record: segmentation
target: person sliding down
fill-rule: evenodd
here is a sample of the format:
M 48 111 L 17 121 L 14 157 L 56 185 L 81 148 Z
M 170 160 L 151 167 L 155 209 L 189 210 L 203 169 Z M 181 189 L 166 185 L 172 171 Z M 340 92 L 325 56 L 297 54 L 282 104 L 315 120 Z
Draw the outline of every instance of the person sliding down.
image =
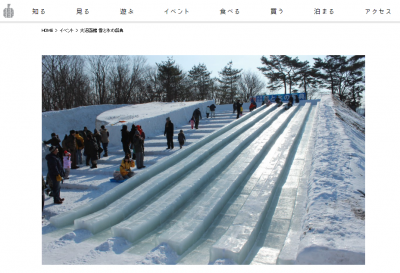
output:
M 129 157 L 129 155 L 128 153 L 122 161 L 120 167 L 120 177 L 115 177 L 116 180 L 128 179 L 134 175 L 134 172 L 129 168 L 134 167 L 135 167 L 135 164 L 133 160 Z
M 285 109 L 289 109 L 293 104 L 293 98 L 291 94 L 289 100 L 289 101 L 286 107 L 285 108 Z
M 278 95 L 275 100 L 276 103 L 278 107 L 282 105 L 282 102 L 280 97 Z

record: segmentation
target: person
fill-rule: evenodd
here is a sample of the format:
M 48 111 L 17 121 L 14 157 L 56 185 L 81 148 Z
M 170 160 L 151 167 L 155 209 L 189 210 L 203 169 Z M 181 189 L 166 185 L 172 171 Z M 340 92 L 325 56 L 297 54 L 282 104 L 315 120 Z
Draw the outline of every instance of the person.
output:
M 108 157 L 108 149 L 109 137 L 109 133 L 107 129 L 106 130 L 104 125 L 102 125 L 100 130 L 101 140 L 104 152 L 104 157 Z
M 256 105 L 252 102 L 249 107 L 249 110 L 250 112 L 254 110 L 255 108 L 256 110 Z
M 72 165 L 71 169 L 75 169 L 80 168 L 77 166 L 77 162 L 76 147 L 77 147 L 75 135 L 75 130 L 71 130 L 69 135 L 66 140 L 65 143 L 67 150 L 71 153 Z
M 269 96 L 265 96 L 265 98 L 262 104 L 264 105 L 265 104 L 267 108 L 271 103 L 271 102 L 268 97 Z
M 133 176 L 134 174 L 134 172 L 129 168 L 134 167 L 135 167 L 135 163 L 134 162 L 129 156 L 129 154 L 127 154 L 122 161 L 120 167 L 120 173 L 123 179 L 127 179 Z
M 143 164 L 143 159 L 144 161 L 143 154 L 143 139 L 140 135 L 139 131 L 136 131 L 133 139 L 133 143 L 132 143 L 134 148 L 136 159 L 136 165 L 138 169 L 145 168 L 145 167 Z
M 199 108 L 198 108 L 196 109 L 195 109 L 192 116 L 195 118 L 195 129 L 198 129 L 199 122 L 199 118 L 202 119 L 202 116 Z
M 167 117 L 166 120 L 164 135 L 165 136 L 167 137 L 167 149 L 173 149 L 174 147 L 173 138 L 174 130 L 174 126 L 169 117 Z
M 64 173 L 65 171 L 64 179 L 69 179 L 70 170 L 71 166 L 71 155 L 68 151 L 64 151 L 63 166 L 65 170 Z
M 86 126 L 85 126 L 83 131 L 84 139 L 85 140 L 89 134 L 91 134 L 93 133 L 89 130 L 88 130 Z
M 133 146 L 133 140 L 135 136 L 136 130 L 137 132 L 137 128 L 134 123 L 133 125 L 132 123 L 131 131 L 130 129 L 129 135 L 130 145 L 130 149 L 134 149 Z M 132 156 L 133 155 L 136 153 L 132 152 Z
M 58 156 L 59 156 L 62 161 L 63 155 L 63 149 L 60 144 L 61 141 L 59 137 L 56 133 L 53 132 L 51 135 L 51 139 L 47 141 L 43 141 L 44 144 L 50 144 L 52 146 L 56 146 L 58 148 L 59 152 Z
M 102 158 L 101 157 L 101 153 L 103 150 L 101 148 L 101 136 L 98 131 L 99 130 L 95 129 L 94 130 L 93 138 L 96 143 L 97 143 L 98 149 L 97 151 L 98 155 L 98 159 Z
M 43 176 L 42 177 L 42 213 L 44 209 L 45 198 L 45 194 L 44 192 L 46 187 L 45 182 Z
M 194 128 L 195 120 L 193 116 L 192 117 L 189 121 L 189 122 L 191 125 L 191 129 L 193 129 Z
M 215 111 L 216 107 L 213 103 L 210 107 L 211 113 L 211 118 L 214 117 L 215 119 Z
M 84 147 L 84 140 L 82 136 L 80 135 L 78 131 L 75 131 L 76 142 L 77 160 L 77 164 L 83 164 L 82 157 L 82 151 Z
M 299 99 L 298 95 L 295 95 L 295 103 L 299 103 Z
M 178 135 L 178 140 L 180 145 L 180 149 L 182 149 L 182 145 L 183 146 L 186 139 L 185 140 L 185 136 L 182 129 L 181 131 L 180 129 L 180 133 Z
M 127 125 L 123 125 L 121 132 L 121 141 L 123 146 L 123 150 L 125 155 L 127 154 L 131 154 L 130 147 L 129 149 L 130 139 L 130 132 L 128 132 L 127 127 Z
M 49 150 L 51 152 L 44 158 L 47 160 L 48 172 L 47 179 L 51 180 L 52 188 L 53 197 L 55 205 L 56 204 L 62 204 L 64 200 L 64 198 L 60 198 L 60 182 L 62 181 L 62 177 L 65 175 L 60 158 L 57 156 L 58 152 L 59 152 L 57 147 L 55 146 L 51 146 Z
M 143 142 L 142 145 L 143 143 L 142 147 L 143 147 L 142 151 L 143 149 L 143 157 L 144 155 L 144 146 L 145 134 L 141 126 L 142 125 L 137 125 L 136 127 L 139 132 Z
M 91 161 L 92 165 L 90 168 L 97 168 L 98 152 L 99 147 L 98 147 L 97 143 L 94 139 L 92 134 L 88 134 L 87 144 L 86 149 L 87 160 L 87 164 L 89 163 L 89 159 Z
M 278 107 L 282 105 L 282 102 L 280 97 L 278 95 L 275 100 L 276 103 Z
M 291 107 L 293 104 L 293 97 L 294 96 L 290 95 L 289 100 L 288 107 Z
M 236 103 L 237 114 L 237 118 L 238 120 L 240 113 L 241 115 L 241 111 L 242 103 L 241 105 L 239 98 Z
M 233 104 L 233 112 L 234 114 L 237 109 L 237 102 L 234 101 Z
M 210 106 L 207 106 L 206 111 L 206 118 L 209 118 L 209 114 L 211 113 Z

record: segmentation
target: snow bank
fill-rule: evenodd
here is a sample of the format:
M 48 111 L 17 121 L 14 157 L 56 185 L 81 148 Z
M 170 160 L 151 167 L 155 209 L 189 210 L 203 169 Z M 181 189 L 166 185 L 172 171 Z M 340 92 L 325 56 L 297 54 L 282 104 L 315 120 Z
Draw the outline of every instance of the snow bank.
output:
M 187 124 L 192 116 L 193 112 L 196 108 L 200 108 L 203 119 L 206 115 L 206 107 L 214 103 L 214 101 L 195 101 L 191 102 L 156 102 L 126 106 L 116 109 L 104 112 L 97 117 L 95 127 L 100 130 L 101 125 L 105 125 L 110 134 L 110 145 L 121 145 L 121 130 L 123 125 L 127 125 L 129 131 L 130 131 L 132 124 L 140 125 L 145 133 L 147 138 L 153 136 L 163 134 L 166 118 L 170 117 L 175 129 L 183 125 Z
M 96 119 L 97 116 L 103 112 L 108 110 L 122 107 L 127 105 L 99 105 L 85 106 L 66 110 L 43 112 L 42 115 L 42 140 L 47 140 L 51 139 L 51 133 L 57 133 L 62 142 L 66 133 L 68 135 L 70 130 L 82 130 L 86 126 L 89 130 L 93 131 Z M 42 168 L 47 168 L 45 157 L 49 152 L 47 146 L 42 145 Z
M 315 147 L 312 162 L 312 167 L 308 184 L 308 197 L 303 220 L 302 231 L 297 259 L 297 264 L 365 264 L 365 200 L 357 190 L 365 191 L 365 137 L 364 133 L 365 119 L 349 109 L 331 96 L 322 96 L 318 116 L 319 120 L 316 135 Z

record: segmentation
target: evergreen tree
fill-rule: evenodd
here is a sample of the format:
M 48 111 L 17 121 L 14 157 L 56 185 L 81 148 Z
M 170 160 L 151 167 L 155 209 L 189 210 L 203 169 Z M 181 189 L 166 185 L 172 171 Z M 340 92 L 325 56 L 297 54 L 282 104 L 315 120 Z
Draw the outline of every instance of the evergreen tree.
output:
M 184 77 L 183 78 L 182 72 L 176 64 L 175 66 L 175 62 L 172 58 L 168 58 L 168 60 L 164 61 L 160 64 L 156 64 L 158 68 L 158 77 L 164 92 L 165 92 L 165 96 L 164 101 L 170 102 L 177 99 L 178 95 L 178 88 L 180 87 L 180 83 Z
M 239 80 L 241 76 L 240 74 L 242 70 L 232 68 L 232 61 L 230 61 L 219 73 L 220 77 L 218 80 L 221 84 L 221 93 L 222 97 L 221 98 L 223 102 L 221 103 L 229 103 L 234 100 L 237 95 L 238 84 L 238 80 Z
M 209 91 L 210 91 L 211 80 L 210 76 L 211 72 L 208 71 L 206 65 L 204 64 L 200 64 L 197 66 L 193 66 L 193 67 L 189 72 L 188 77 L 191 79 L 193 88 L 196 95 L 197 95 L 197 99 L 202 100 L 207 99 Z

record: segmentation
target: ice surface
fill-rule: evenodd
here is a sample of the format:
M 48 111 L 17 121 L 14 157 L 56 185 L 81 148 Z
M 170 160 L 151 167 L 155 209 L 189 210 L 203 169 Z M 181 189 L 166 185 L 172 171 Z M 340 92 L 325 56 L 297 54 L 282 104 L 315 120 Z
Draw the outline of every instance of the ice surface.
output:
M 194 153 L 197 150 L 227 132 L 227 137 L 233 137 L 236 135 L 232 132 L 242 132 L 251 126 L 252 122 L 256 122 L 264 116 L 276 109 L 276 107 L 268 107 L 270 108 L 261 107 L 258 111 L 254 111 L 233 122 L 228 125 L 204 138 L 192 145 L 171 155 L 168 160 L 161 161 L 153 166 L 150 172 L 146 170 L 129 179 L 122 184 L 116 187 L 89 203 L 77 208 L 72 211 L 52 217 L 50 221 L 54 226 L 59 227 L 72 224 L 74 220 L 94 212 L 99 211 L 131 191 L 134 188 L 156 175 L 168 169 L 175 164 Z M 77 227 L 86 228 L 91 228 L 86 218 L 84 221 L 78 220 L 77 223 Z M 95 230 L 99 230 L 113 224 L 111 223 L 98 224 L 101 225 Z M 227 140 L 222 137 L 219 145 L 223 145 L 222 140 Z M 237 128 L 231 132 L 229 131 L 237 126 Z M 202 153 L 198 153 L 200 160 Z M 203 155 L 207 155 L 205 152 Z
M 237 263 L 242 263 L 249 252 L 249 248 L 253 245 L 257 234 L 262 224 L 265 215 L 268 208 L 269 200 L 273 196 L 270 194 L 270 187 L 275 188 L 283 174 L 277 175 L 271 172 L 270 176 L 266 176 L 262 175 L 258 182 L 258 187 L 261 191 L 255 196 L 251 194 L 237 215 L 233 223 L 225 234 L 226 237 L 238 238 L 247 240 L 240 249 L 239 245 L 230 244 L 225 244 L 224 251 L 220 251 L 222 245 L 221 238 L 214 246 L 217 250 L 214 252 L 213 259 L 220 259 L 228 257 Z M 303 124 L 305 127 L 307 115 L 310 113 L 310 105 L 305 105 L 299 112 L 280 137 L 283 141 L 277 141 L 278 145 L 274 146 L 274 150 L 269 152 L 273 154 L 275 150 L 281 151 L 280 156 L 275 166 L 274 171 L 280 173 L 284 172 L 287 168 L 286 163 L 289 151 L 295 148 L 296 138 L 300 140 L 300 135 Z M 278 207 L 274 214 L 281 214 L 286 217 L 293 212 L 288 208 Z M 264 160 L 270 160 L 267 154 Z M 218 256 L 218 253 L 225 255 L 223 256 Z M 258 167 L 263 169 L 263 164 Z
M 273 144 L 281 132 L 295 112 L 286 112 L 279 117 L 274 123 L 270 124 L 274 117 L 267 117 L 262 121 L 258 122 L 257 126 L 252 127 L 248 132 L 258 136 L 251 144 L 247 146 L 237 158 L 236 163 L 231 164 L 227 169 L 229 174 L 222 177 L 214 187 L 215 189 L 213 198 L 210 198 L 210 194 L 206 194 L 202 199 L 197 206 L 193 207 L 186 216 L 181 219 L 180 222 L 191 222 L 195 220 L 202 220 L 193 232 L 181 240 L 169 237 L 170 233 L 162 234 L 158 239 L 159 242 L 167 242 L 180 254 L 196 241 L 200 238 L 202 234 L 205 230 L 204 226 L 208 227 L 242 181 L 243 178 L 258 160 L 259 156 L 264 155 L 266 149 Z M 256 202 L 256 208 L 252 207 L 242 214 L 237 221 L 243 221 L 255 225 L 258 221 L 257 213 L 253 214 L 252 211 L 262 211 L 257 207 L 262 205 Z M 183 233 L 182 225 L 177 224 L 169 228 L 176 230 L 179 226 Z M 207 208 L 199 218 L 198 212 L 199 208 Z M 247 158 L 249 154 L 252 156 L 252 161 L 245 162 L 242 158 Z M 260 146 L 260 150 L 256 153 L 253 148 L 256 145 Z M 232 147 L 232 142 L 229 146 Z

